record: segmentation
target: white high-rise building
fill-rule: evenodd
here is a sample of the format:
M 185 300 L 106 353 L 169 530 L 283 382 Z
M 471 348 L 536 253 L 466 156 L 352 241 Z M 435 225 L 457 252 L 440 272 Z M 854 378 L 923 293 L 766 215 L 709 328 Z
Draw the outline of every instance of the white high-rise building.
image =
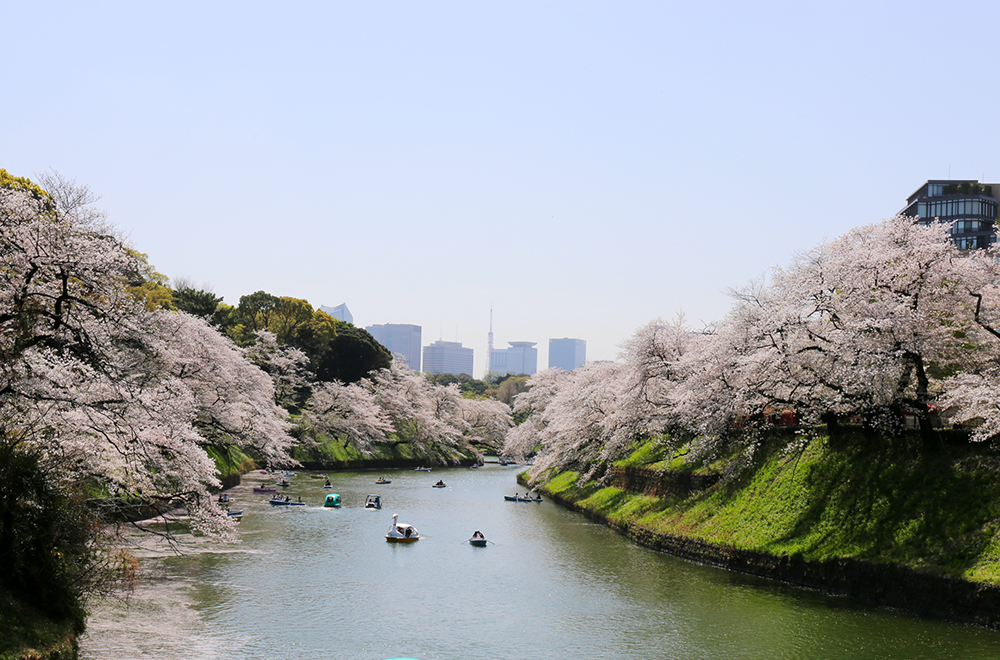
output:
M 517 342 L 508 342 L 510 347 L 503 349 L 493 349 L 491 356 L 491 372 L 497 374 L 506 374 L 510 373 L 517 374 L 534 375 L 537 371 L 537 355 L 536 342 L 515 341 Z
M 473 375 L 473 364 L 474 352 L 472 348 L 464 348 L 460 342 L 451 342 L 439 340 L 433 343 L 423 347 L 423 371 L 432 374 L 440 374 L 444 373 Z
M 392 353 L 405 361 L 409 368 L 417 372 L 421 371 L 421 354 L 422 332 L 421 326 L 406 324 L 374 324 L 365 328 L 373 337 L 377 341 Z
M 586 361 L 586 341 L 581 339 L 566 338 L 556 339 L 549 338 L 548 368 L 558 368 L 569 371 L 584 365 Z
M 516 374 L 534 375 L 537 371 L 537 355 L 536 342 L 516 341 L 514 342 L 508 342 L 510 346 L 507 350 L 507 372 L 512 372 Z
M 323 311 L 337 319 L 345 322 L 353 324 L 354 319 L 345 302 L 335 307 L 320 306 L 320 310 Z

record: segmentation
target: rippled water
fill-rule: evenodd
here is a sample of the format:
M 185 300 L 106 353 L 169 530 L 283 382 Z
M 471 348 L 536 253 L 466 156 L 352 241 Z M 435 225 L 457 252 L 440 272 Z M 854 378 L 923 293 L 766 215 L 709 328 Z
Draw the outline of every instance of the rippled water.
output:
M 341 509 L 323 509 L 324 483 L 300 473 L 286 492 L 309 503 L 304 507 L 272 507 L 249 490 L 258 474 L 233 491 L 245 513 L 240 527 L 241 545 L 228 546 L 199 542 L 179 558 L 146 543 L 143 550 L 145 579 L 128 610 L 107 606 L 94 613 L 80 652 L 84 660 L 155 656 L 162 660 L 194 658 L 385 659 L 399 656 L 432 659 L 625 658 L 777 658 L 1000 658 L 1000 632 L 930 621 L 681 561 L 636 546 L 603 527 L 551 503 L 510 503 L 501 496 L 519 491 L 515 468 L 489 466 L 479 469 L 385 472 L 393 484 L 375 486 L 376 473 L 364 472 L 330 474 L 345 504 Z M 422 540 L 406 546 L 383 541 L 393 513 L 420 529 Z M 361 509 L 367 493 L 381 493 L 385 506 L 380 512 Z M 471 547 L 466 540 L 479 528 L 492 543 L 486 548 Z M 447 489 L 429 487 L 444 478 Z

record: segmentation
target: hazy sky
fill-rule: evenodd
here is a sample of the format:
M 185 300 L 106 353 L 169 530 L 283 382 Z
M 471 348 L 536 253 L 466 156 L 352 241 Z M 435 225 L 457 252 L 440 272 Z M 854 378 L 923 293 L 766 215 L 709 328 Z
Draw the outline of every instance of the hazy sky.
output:
M 694 326 L 722 319 L 731 304 L 726 293 L 846 229 L 891 217 L 927 178 L 1000 179 L 1000 89 L 997 82 L 1000 3 L 880 2 L 276 2 L 18 2 L 0 0 L 4 91 L 0 99 L 0 167 L 20 177 L 55 170 L 102 195 L 100 207 L 162 273 L 209 286 L 230 305 L 255 290 L 306 299 L 315 306 L 347 303 L 358 325 L 406 323 L 422 325 L 424 344 L 441 338 L 475 348 L 476 376 L 483 372 L 491 305 L 497 347 L 518 340 L 538 342 L 540 367 L 546 367 L 549 337 L 583 337 L 591 360 L 613 359 L 636 327 L 683 311 Z

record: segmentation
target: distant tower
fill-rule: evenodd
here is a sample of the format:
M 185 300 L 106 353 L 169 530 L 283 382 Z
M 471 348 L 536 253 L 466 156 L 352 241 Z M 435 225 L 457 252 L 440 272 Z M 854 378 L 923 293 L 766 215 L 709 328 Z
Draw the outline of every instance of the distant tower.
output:
M 494 337 L 492 326 L 492 307 L 491 305 L 490 316 L 490 323 L 488 337 L 487 365 L 486 374 L 487 378 L 493 371 L 493 359 Z

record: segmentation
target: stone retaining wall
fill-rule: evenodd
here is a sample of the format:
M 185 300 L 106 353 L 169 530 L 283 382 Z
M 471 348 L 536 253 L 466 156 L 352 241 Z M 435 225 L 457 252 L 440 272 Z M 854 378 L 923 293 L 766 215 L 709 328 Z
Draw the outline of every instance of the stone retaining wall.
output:
M 806 561 L 798 557 L 777 556 L 654 531 L 631 522 L 619 523 L 540 487 L 550 499 L 591 519 L 611 527 L 640 545 L 684 559 L 741 573 L 778 580 L 786 583 L 848 597 L 877 605 L 897 608 L 923 615 L 993 628 L 1000 628 L 1000 588 L 947 577 L 932 575 L 897 566 L 847 558 L 821 562 Z

